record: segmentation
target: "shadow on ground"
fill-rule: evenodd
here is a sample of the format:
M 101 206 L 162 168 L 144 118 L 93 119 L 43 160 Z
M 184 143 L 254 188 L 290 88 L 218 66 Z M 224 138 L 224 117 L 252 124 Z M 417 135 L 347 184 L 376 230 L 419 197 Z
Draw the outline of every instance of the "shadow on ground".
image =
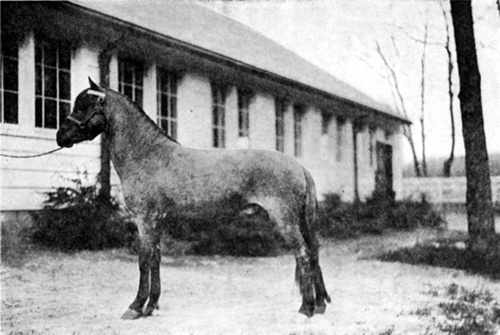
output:
M 482 275 L 496 280 L 500 279 L 500 235 L 495 235 L 495 246 L 484 252 L 474 252 L 466 249 L 467 233 L 463 232 L 456 232 L 451 236 L 444 238 L 433 239 L 418 243 L 412 247 L 407 247 L 389 251 L 374 256 L 373 258 L 387 262 L 397 262 L 415 265 L 425 265 L 462 270 L 470 273 Z

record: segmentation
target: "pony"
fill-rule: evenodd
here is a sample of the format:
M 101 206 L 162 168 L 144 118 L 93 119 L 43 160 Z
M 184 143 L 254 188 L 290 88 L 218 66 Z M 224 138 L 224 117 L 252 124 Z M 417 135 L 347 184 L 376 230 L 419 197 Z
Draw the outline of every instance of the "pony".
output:
M 309 317 L 326 311 L 326 303 L 331 301 L 326 290 L 319 262 L 319 244 L 316 235 L 315 219 L 318 206 L 314 182 L 309 172 L 293 158 L 279 152 L 264 150 L 227 150 L 223 149 L 201 150 L 184 147 L 167 135 L 132 101 L 123 95 L 108 88 L 100 87 L 89 78 L 90 88 L 83 90 L 76 98 L 72 112 L 62 124 L 57 132 L 57 144 L 61 147 L 70 147 L 82 141 L 91 140 L 104 132 L 108 140 L 111 160 L 121 182 L 125 203 L 137 227 L 140 243 L 138 260 L 140 275 L 138 291 L 136 297 L 123 315 L 122 319 L 136 319 L 143 316 L 150 316 L 157 307 L 161 291 L 160 274 L 160 241 L 163 231 L 172 224 L 187 219 L 204 219 L 208 214 L 213 221 L 225 215 L 235 220 L 248 219 L 263 212 L 293 251 L 296 262 L 295 277 L 303 300 L 299 312 Z

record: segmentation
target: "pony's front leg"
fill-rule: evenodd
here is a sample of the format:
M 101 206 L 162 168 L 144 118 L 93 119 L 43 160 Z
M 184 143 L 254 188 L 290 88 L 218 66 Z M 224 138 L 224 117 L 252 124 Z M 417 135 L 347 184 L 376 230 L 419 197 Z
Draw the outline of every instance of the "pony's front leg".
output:
M 160 277 L 159 273 L 160 255 L 160 234 L 152 227 L 145 227 L 138 224 L 140 242 L 139 259 L 139 266 L 140 274 L 139 285 L 137 295 L 127 311 L 123 314 L 122 319 L 136 319 L 142 316 L 151 315 L 153 309 L 157 306 L 160 293 Z M 150 303 L 143 314 L 143 308 L 149 297 Z
M 139 266 L 140 274 L 139 285 L 137 295 L 135 299 L 129 307 L 129 309 L 122 315 L 122 319 L 128 319 L 130 320 L 140 318 L 143 314 L 143 307 L 148 298 L 150 290 L 150 272 L 151 260 L 153 253 L 153 249 L 150 245 L 149 241 L 145 241 L 141 238 L 141 244 L 139 254 Z
M 161 291 L 160 267 L 161 259 L 161 254 L 160 241 L 156 241 L 154 247 L 153 254 L 151 260 L 150 268 L 151 282 L 150 280 L 151 285 L 150 289 L 149 300 L 147 305 L 144 311 L 144 316 L 150 316 L 155 309 L 159 309 L 159 305 L 158 303 Z

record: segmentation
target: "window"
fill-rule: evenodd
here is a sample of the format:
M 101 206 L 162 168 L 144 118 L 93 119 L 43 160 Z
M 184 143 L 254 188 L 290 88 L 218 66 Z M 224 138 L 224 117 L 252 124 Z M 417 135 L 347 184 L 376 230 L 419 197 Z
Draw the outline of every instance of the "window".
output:
M 343 127 L 346 121 L 344 117 L 337 117 L 336 132 L 336 161 L 339 162 L 342 160 L 342 156 L 343 136 Z
M 71 88 L 71 71 L 70 67 L 71 63 L 71 50 L 69 45 L 59 41 L 51 40 L 39 36 L 35 36 L 35 127 L 44 128 L 56 129 L 70 112 Z
M 251 94 L 250 92 L 243 90 L 239 89 L 237 90 L 238 108 L 238 133 L 239 137 L 249 137 L 249 109 Z
M 276 100 L 275 106 L 276 118 L 275 124 L 276 130 L 276 150 L 281 151 L 279 152 L 284 152 L 284 116 L 286 109 L 286 103 L 282 100 Z
M 299 105 L 294 105 L 294 152 L 295 156 L 299 157 L 302 156 L 302 119 L 304 111 L 304 110 L 303 106 Z
M 369 158 L 370 166 L 373 166 L 373 164 L 374 158 L 373 160 L 374 152 L 374 140 L 376 131 L 376 127 L 374 126 L 370 126 L 369 129 Z
M 143 98 L 143 85 L 144 69 L 143 64 L 135 60 L 129 59 L 120 58 L 118 62 L 119 68 L 119 92 L 130 98 L 130 99 L 134 101 L 142 108 Z
M 18 122 L 18 45 L 16 37 L 8 36 L 2 29 L 0 44 L 1 53 L 0 64 L 0 122 L 4 123 L 17 124 Z
M 327 112 L 323 112 L 322 115 L 322 135 L 328 135 L 328 130 L 331 118 L 331 116 L 327 114 L 325 113 Z
M 175 140 L 177 139 L 177 78 L 175 74 L 160 68 L 158 69 L 157 88 L 157 98 L 158 102 L 157 117 L 157 124 L 171 137 Z
M 213 141 L 213 147 L 218 148 L 225 148 L 225 93 L 223 88 L 212 83 L 212 119 Z

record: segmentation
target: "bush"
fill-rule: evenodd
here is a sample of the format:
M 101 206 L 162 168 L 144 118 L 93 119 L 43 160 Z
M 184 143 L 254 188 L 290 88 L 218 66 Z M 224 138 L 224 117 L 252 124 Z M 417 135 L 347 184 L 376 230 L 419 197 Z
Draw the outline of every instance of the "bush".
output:
M 48 198 L 44 203 L 43 209 L 34 215 L 34 224 L 31 230 L 31 239 L 36 244 L 64 251 L 91 250 L 130 246 L 134 239 L 136 228 L 124 215 L 120 214 L 118 205 L 116 201 L 103 198 L 99 195 L 95 186 L 83 186 L 79 179 L 74 179 L 75 187 L 61 187 L 46 193 Z
M 169 234 L 174 239 L 191 242 L 191 246 L 185 253 L 200 255 L 214 255 L 256 257 L 275 256 L 287 249 L 283 238 L 269 218 L 266 212 L 256 205 L 253 209 L 254 213 L 250 216 L 241 215 L 236 218 L 230 214 L 216 217 L 207 213 L 204 219 L 190 220 L 182 220 L 176 225 L 170 227 Z
M 419 227 L 427 227 L 438 228 L 443 222 L 441 216 L 433 209 L 431 204 L 424 198 L 419 202 L 407 200 L 397 202 L 393 201 L 389 198 L 375 194 L 365 202 L 349 203 L 342 202 L 339 195 L 334 194 L 327 194 L 320 205 L 320 209 L 318 217 L 318 225 L 321 236 L 343 239 L 355 237 L 360 235 L 369 234 L 380 234 L 387 229 L 410 230 Z

